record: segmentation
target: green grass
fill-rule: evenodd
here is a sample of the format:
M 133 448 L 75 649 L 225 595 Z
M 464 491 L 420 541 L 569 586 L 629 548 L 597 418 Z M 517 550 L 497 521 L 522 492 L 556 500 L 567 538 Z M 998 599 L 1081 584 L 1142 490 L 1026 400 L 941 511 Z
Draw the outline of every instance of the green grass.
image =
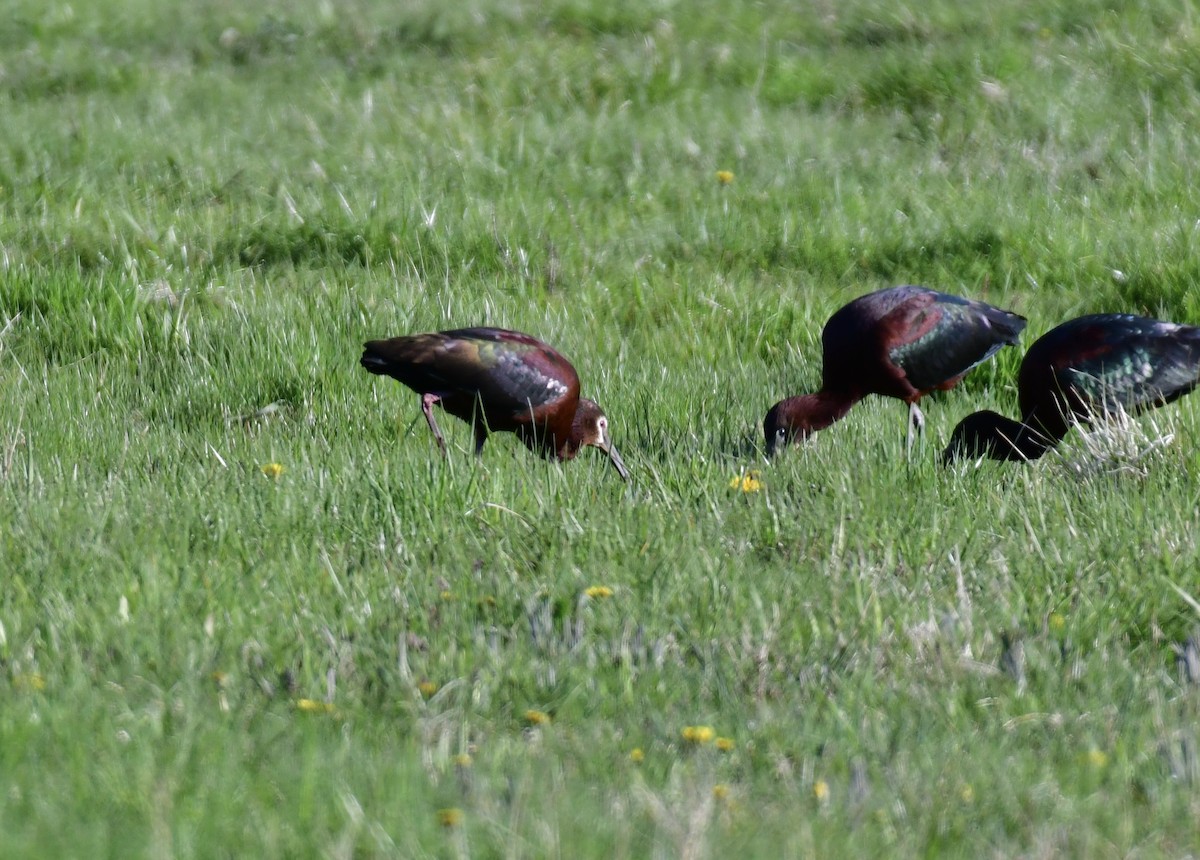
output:
M 1176 668 L 1175 648 L 1195 631 L 1200 414 L 1187 398 L 1153 417 L 1176 440 L 1127 472 L 1079 475 L 1080 445 L 1028 467 L 938 468 L 935 457 L 957 419 L 978 407 L 1014 412 L 1017 350 L 1009 350 L 927 405 L 928 436 L 911 464 L 903 456 L 905 407 L 873 398 L 806 447 L 765 465 L 758 452 L 761 418 L 772 402 L 818 384 L 820 325 L 849 297 L 910 281 L 987 299 L 1030 317 L 1028 341 L 1072 314 L 1118 310 L 1200 322 L 1195 194 L 1200 93 L 1200 32 L 1191 6 L 1171 0 L 976 4 L 858 0 L 836 4 L 478 0 L 463 2 L 66 3 L 17 0 L 0 22 L 0 532 L 0 822 L 5 856 L 1004 856 L 1182 856 L 1196 845 L 1198 697 Z M 593 451 L 562 467 L 532 458 L 512 437 L 495 437 L 477 462 L 466 426 L 447 418 L 451 457 L 440 460 L 411 393 L 356 366 L 365 339 L 481 322 L 527 330 L 563 349 L 608 413 L 634 480 L 626 487 Z M 682 741 L 682 728 L 702 724 L 734 742 L 730 752 Z M 745 469 L 760 469 L 758 493 L 729 486 Z

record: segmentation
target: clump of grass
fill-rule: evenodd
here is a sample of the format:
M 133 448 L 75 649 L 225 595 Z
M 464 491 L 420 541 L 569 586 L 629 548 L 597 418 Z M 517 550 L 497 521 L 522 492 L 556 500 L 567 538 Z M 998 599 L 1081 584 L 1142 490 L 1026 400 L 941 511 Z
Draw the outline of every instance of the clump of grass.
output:
M 1108 410 L 1097 410 L 1085 421 L 1080 421 L 1058 447 L 1054 461 L 1063 472 L 1073 478 L 1086 481 L 1099 476 L 1126 476 L 1146 478 L 1156 469 L 1168 468 L 1166 449 L 1175 441 L 1174 421 L 1169 413 L 1157 413 L 1141 417 L 1136 416 L 1115 402 Z

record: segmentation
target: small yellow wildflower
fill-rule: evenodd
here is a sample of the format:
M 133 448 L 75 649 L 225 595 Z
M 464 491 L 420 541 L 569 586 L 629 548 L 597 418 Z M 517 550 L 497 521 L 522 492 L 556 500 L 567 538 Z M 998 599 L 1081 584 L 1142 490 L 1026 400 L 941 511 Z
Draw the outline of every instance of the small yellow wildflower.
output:
M 448 590 L 442 590 L 439 595 L 441 600 L 449 602 L 455 600 L 455 595 L 452 591 Z
M 1097 768 L 1104 768 L 1108 763 L 1108 756 L 1104 751 L 1097 749 L 1093 749 L 1088 752 L 1086 757 L 1089 764 Z
M 735 489 L 739 489 L 745 493 L 757 492 L 761 490 L 763 485 L 760 479 L 760 474 L 758 470 L 749 470 L 732 478 L 729 484 L 730 488 Z
M 285 470 L 285 467 L 279 463 L 273 462 L 263 465 L 261 468 L 262 473 L 269 478 L 277 478 L 281 476 Z
M 829 787 L 826 781 L 819 779 L 813 784 L 813 793 L 815 798 L 819 801 L 823 802 L 829 797 Z
M 960 796 L 964 804 L 972 804 L 975 796 L 973 788 L 970 784 L 964 784 L 960 790 Z
M 730 752 L 734 750 L 737 745 L 733 739 L 726 737 L 717 737 L 715 741 L 715 745 L 717 749 L 723 752 Z
M 1065 617 L 1061 614 L 1056 612 L 1049 615 L 1048 622 L 1049 626 L 1052 630 L 1061 631 L 1065 626 Z
M 699 745 L 705 744 L 711 742 L 715 736 L 715 732 L 710 726 L 687 726 L 682 729 L 681 735 L 684 741 L 694 744 Z
M 434 695 L 438 691 L 439 687 L 435 682 L 428 680 L 423 680 L 418 685 L 418 689 L 422 696 L 428 698 Z
M 527 722 L 532 725 L 544 725 L 549 724 L 552 720 L 551 716 L 547 713 L 536 709 L 525 710 L 524 717 Z
M 17 674 L 13 680 L 14 686 L 18 689 L 32 691 L 43 691 L 46 687 L 46 681 L 40 673 Z
M 595 599 L 600 599 L 612 597 L 614 593 L 613 589 L 607 586 L 593 586 L 585 589 L 585 594 L 588 598 Z
M 303 698 L 297 700 L 295 704 L 298 710 L 309 713 L 319 713 L 336 714 L 336 707 L 331 703 L 311 699 Z
M 472 766 L 473 760 L 471 756 L 467 753 L 460 753 L 454 757 L 453 762 L 457 767 L 464 768 Z
M 722 185 L 729 185 L 734 179 L 734 172 L 727 170 L 720 170 L 716 172 L 716 180 Z
M 629 755 L 630 761 L 636 764 L 639 764 L 643 762 L 645 757 L 644 751 L 639 747 L 632 749 Z
M 730 791 L 729 785 L 723 783 L 719 783 L 714 786 L 712 792 L 714 797 L 718 800 L 724 800 L 728 798 Z
M 438 810 L 437 814 L 439 822 L 444 828 L 452 828 L 461 824 L 463 820 L 464 815 L 461 809 L 455 808 L 446 808 Z

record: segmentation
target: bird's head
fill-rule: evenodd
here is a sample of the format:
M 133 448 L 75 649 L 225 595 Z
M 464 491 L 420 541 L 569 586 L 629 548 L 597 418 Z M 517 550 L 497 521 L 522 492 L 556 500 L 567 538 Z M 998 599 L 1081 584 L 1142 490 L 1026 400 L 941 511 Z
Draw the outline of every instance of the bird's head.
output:
M 788 401 L 781 401 L 773 406 L 764 418 L 763 427 L 767 457 L 772 457 L 782 448 L 791 443 L 800 433 L 793 423 L 788 406 Z
M 1036 459 L 1051 445 L 1046 436 L 1030 427 L 990 410 L 983 410 L 971 414 L 962 419 L 952 432 L 950 440 L 941 457 L 942 464 L 947 465 L 957 460 L 986 458 L 1003 461 L 1018 461 Z
M 611 441 L 608 418 L 597 403 L 587 398 L 580 398 L 572 426 L 572 448 L 577 451 L 580 446 L 593 446 L 607 454 L 613 466 L 624 480 L 629 480 L 629 473 L 621 457 Z

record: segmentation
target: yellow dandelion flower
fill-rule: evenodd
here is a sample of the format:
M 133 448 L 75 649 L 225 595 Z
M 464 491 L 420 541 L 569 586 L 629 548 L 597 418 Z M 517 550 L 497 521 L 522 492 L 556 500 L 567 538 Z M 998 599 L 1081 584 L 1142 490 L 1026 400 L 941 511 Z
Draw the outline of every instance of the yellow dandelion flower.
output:
M 1048 622 L 1050 628 L 1055 631 L 1061 631 L 1065 626 L 1065 617 L 1061 614 L 1056 612 L 1049 615 Z
M 684 741 L 694 744 L 699 745 L 705 744 L 711 742 L 715 736 L 715 731 L 710 726 L 687 726 L 682 729 L 681 734 Z
M 600 599 L 612 597 L 614 593 L 613 589 L 607 586 L 593 586 L 585 589 L 585 594 L 588 598 L 595 599 Z
M 630 761 L 636 764 L 639 764 L 643 762 L 645 757 L 644 751 L 639 747 L 638 747 L 631 750 L 629 754 Z
M 717 737 L 715 741 L 715 745 L 717 749 L 723 752 L 730 752 L 734 750 L 737 745 L 733 739 L 726 737 Z
M 272 462 L 261 466 L 261 470 L 264 475 L 270 478 L 277 478 L 281 476 L 285 470 L 285 468 L 281 463 Z
M 763 485 L 760 479 L 760 474 L 758 470 L 749 470 L 732 478 L 729 484 L 730 488 L 734 489 L 738 489 L 745 493 L 751 493 L 760 491 Z
M 438 691 L 439 687 L 434 681 L 424 680 L 418 684 L 418 689 L 422 696 L 428 698 L 434 695 Z
M 458 826 L 462 823 L 464 816 L 463 810 L 456 808 L 446 808 L 438 810 L 437 814 L 439 822 L 444 828 L 452 828 Z
M 532 725 L 544 725 L 549 724 L 552 720 L 551 716 L 547 713 L 536 709 L 525 710 L 524 717 L 527 722 Z
M 828 798 L 830 789 L 826 781 L 819 779 L 813 784 L 813 796 L 819 801 L 823 802 Z
M 336 707 L 331 703 L 311 699 L 303 698 L 297 700 L 295 704 L 297 709 L 303 712 L 312 713 L 317 713 L 336 714 Z
M 728 185 L 734 181 L 734 172 L 727 170 L 720 170 L 716 172 L 716 178 L 720 185 Z
M 723 800 L 727 799 L 730 793 L 730 789 L 728 785 L 723 783 L 719 783 L 714 786 L 712 792 L 714 797 L 718 800 Z
M 439 596 L 441 600 L 449 602 L 455 600 L 455 595 L 452 591 L 448 590 L 441 591 Z
M 960 796 L 964 804 L 970 804 L 973 802 L 975 795 L 973 788 L 970 784 L 964 784 L 960 790 Z
M 1096 768 L 1104 768 L 1108 763 L 1109 757 L 1104 751 L 1097 749 L 1092 749 L 1087 753 L 1086 758 L 1089 764 Z
M 460 753 L 454 757 L 453 762 L 457 767 L 466 768 L 472 766 L 473 762 L 471 755 L 464 753 Z
M 43 676 L 38 673 L 30 673 L 26 674 L 18 674 L 14 677 L 13 682 L 15 687 L 20 690 L 35 691 L 43 691 L 46 687 L 46 682 Z

